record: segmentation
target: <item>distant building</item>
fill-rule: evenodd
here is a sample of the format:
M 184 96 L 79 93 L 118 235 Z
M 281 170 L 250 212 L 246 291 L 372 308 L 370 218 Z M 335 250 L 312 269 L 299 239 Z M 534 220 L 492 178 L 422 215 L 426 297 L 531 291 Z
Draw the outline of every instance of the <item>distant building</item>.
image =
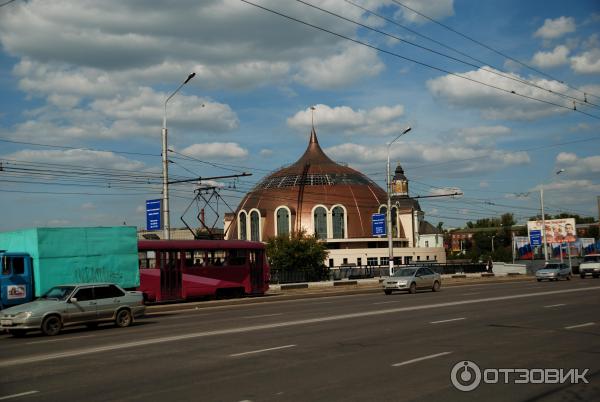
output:
M 387 193 L 367 176 L 351 168 L 332 161 L 322 150 L 313 127 L 307 149 L 296 162 L 265 177 L 242 199 L 235 213 L 225 215 L 225 230 L 227 238 L 260 241 L 279 235 L 286 235 L 304 229 L 308 234 L 313 234 L 326 243 L 330 252 L 326 265 L 331 267 L 345 265 L 388 265 L 388 241 L 386 236 L 372 237 L 372 220 L 373 213 L 387 213 Z M 391 184 L 392 192 L 392 228 L 395 265 L 404 264 L 416 261 L 430 261 L 445 262 L 442 232 L 424 220 L 424 214 L 417 200 L 409 197 L 407 179 L 402 168 L 398 166 Z

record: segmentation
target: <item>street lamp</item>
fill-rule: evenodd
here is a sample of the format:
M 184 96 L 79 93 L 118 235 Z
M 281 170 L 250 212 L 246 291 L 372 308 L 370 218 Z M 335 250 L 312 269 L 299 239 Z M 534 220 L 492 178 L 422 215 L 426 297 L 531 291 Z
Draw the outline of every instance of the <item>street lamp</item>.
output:
M 542 238 L 544 245 L 544 257 L 546 262 L 548 262 L 548 251 L 546 237 L 545 212 L 544 214 L 543 190 L 543 185 L 544 184 L 540 185 L 540 201 L 541 205 L 542 223 Z M 556 172 L 556 175 L 560 175 L 561 173 L 565 172 L 565 169 L 561 169 Z M 561 258 L 562 256 L 562 249 L 561 251 Z
M 392 232 L 391 209 L 391 193 L 392 189 L 391 187 L 390 164 L 390 148 L 392 144 L 405 134 L 412 130 L 410 126 L 409 126 L 391 142 L 387 144 L 387 208 L 387 214 L 388 240 L 388 244 L 389 272 L 390 277 L 393 272 L 394 261 L 393 260 L 393 249 Z M 412 215 L 410 219 L 415 219 Z
M 162 156 L 163 178 L 163 200 L 162 204 L 163 216 L 163 239 L 170 240 L 170 229 L 169 206 L 168 183 L 168 166 L 167 143 L 167 103 L 177 92 L 195 76 L 195 73 L 190 73 L 184 82 L 180 84 L 178 88 L 164 101 L 164 109 L 162 133 Z
M 493 235 L 492 234 L 491 241 L 491 250 L 493 254 L 494 252 L 494 238 L 497 236 Z

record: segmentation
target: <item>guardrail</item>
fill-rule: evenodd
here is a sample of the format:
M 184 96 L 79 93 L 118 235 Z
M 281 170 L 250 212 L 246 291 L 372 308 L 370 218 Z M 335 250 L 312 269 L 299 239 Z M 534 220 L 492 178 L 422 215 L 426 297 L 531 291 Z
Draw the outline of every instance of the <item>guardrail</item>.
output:
M 350 267 L 336 267 L 324 269 L 321 276 L 312 271 L 283 271 L 271 270 L 271 278 L 270 283 L 275 284 L 300 283 L 309 282 L 332 281 L 342 280 L 365 279 L 385 276 L 389 276 L 389 266 L 372 266 Z M 463 274 L 487 272 L 485 263 L 417 263 L 409 266 L 426 266 L 440 274 Z M 394 269 L 402 268 L 399 266 Z

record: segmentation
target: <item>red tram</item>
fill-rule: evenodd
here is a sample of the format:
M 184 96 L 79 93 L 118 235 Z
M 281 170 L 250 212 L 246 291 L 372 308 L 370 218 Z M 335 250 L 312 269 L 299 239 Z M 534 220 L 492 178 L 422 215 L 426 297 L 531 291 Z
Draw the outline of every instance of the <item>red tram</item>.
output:
M 149 302 L 159 301 L 184 300 L 205 297 L 239 297 L 245 295 L 262 295 L 268 290 L 269 268 L 265 254 L 264 244 L 257 242 L 230 240 L 139 240 L 138 247 L 140 274 L 140 291 L 144 292 Z

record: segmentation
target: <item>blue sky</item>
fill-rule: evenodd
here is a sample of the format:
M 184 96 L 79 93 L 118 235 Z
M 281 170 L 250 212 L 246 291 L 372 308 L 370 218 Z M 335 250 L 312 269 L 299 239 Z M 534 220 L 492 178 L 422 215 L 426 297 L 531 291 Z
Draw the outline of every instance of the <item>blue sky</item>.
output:
M 456 228 L 468 221 L 513 212 L 521 223 L 538 212 L 541 185 L 548 214 L 567 212 L 598 217 L 596 198 L 600 193 L 600 5 L 595 1 L 420 1 L 332 0 L 313 2 L 248 0 L 257 4 L 365 44 L 369 47 L 282 17 L 238 0 L 214 1 L 15 1 L 0 7 L 0 189 L 1 231 L 36 226 L 145 225 L 145 199 L 161 198 L 161 130 L 164 100 L 193 71 L 197 75 L 168 104 L 168 117 L 171 179 L 220 176 L 247 171 L 253 176 L 215 182 L 226 202 L 234 208 L 246 192 L 267 173 L 296 160 L 306 148 L 311 124 L 311 106 L 320 143 L 328 155 L 363 172 L 384 187 L 387 143 L 409 125 L 413 130 L 391 147 L 391 160 L 404 166 L 412 195 L 431 195 L 461 190 L 464 196 L 420 201 L 429 221 Z M 176 227 L 189 204 L 185 220 L 192 223 L 198 210 L 192 202 L 197 183 L 171 186 L 171 223 Z M 456 31 L 414 14 L 405 5 Z M 309 7 L 306 2 L 363 25 Z M 219 213 L 229 212 L 221 203 Z

